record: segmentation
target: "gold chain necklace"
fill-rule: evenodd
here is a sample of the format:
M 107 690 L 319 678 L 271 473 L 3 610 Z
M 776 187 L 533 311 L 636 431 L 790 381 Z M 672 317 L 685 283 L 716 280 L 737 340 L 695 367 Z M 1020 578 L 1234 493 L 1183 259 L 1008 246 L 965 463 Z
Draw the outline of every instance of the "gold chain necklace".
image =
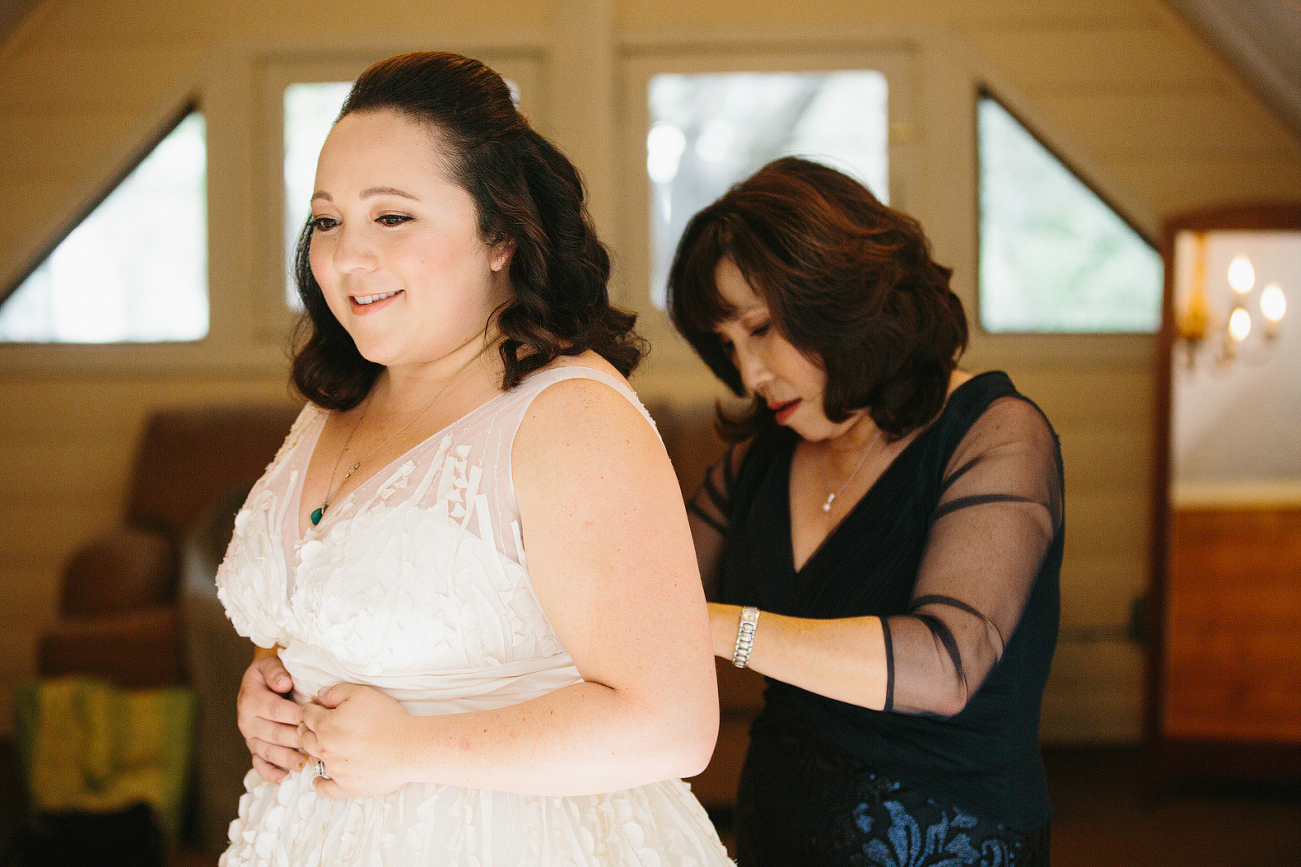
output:
M 322 504 L 310 514 L 310 521 L 313 526 L 318 525 L 333 498 L 357 470 L 363 461 L 377 450 L 378 446 L 356 463 L 344 476 L 337 486 L 332 486 L 343 456 L 347 451 L 356 433 L 364 423 L 371 402 L 368 397 L 358 422 L 351 430 L 340 452 L 332 469 L 330 480 L 331 488 Z M 379 446 L 387 444 L 387 440 Z
M 828 494 L 826 501 L 822 504 L 821 509 L 824 513 L 829 512 L 835 499 L 842 493 L 853 480 L 864 465 L 867 459 L 880 437 L 881 430 L 879 427 L 853 472 L 837 490 Z M 827 481 L 826 463 L 824 459 L 823 464 L 824 487 L 830 487 Z
M 331 472 L 330 483 L 332 487 L 321 505 L 310 514 L 311 526 L 316 526 L 320 523 L 332 500 L 366 460 L 406 431 L 431 408 L 458 377 L 477 359 L 486 351 L 488 343 L 457 369 L 429 402 L 399 430 L 374 447 L 348 470 L 336 487 L 333 483 L 343 457 L 357 432 L 364 423 L 371 401 L 369 395 L 357 424 L 349 434 Z

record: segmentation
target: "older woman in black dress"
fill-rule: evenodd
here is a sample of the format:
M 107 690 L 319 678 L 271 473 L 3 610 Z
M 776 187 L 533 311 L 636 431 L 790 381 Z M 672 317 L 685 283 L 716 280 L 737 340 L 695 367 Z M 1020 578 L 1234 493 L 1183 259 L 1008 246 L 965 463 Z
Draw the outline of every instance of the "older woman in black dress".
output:
M 708 597 L 716 654 L 766 675 L 765 707 L 756 721 L 737 797 L 739 864 L 1020 865 L 1047 863 L 1050 810 L 1038 740 L 1039 707 L 1057 637 L 1063 532 L 1063 477 L 1058 441 L 1046 418 L 999 371 L 972 376 L 955 367 L 967 340 L 966 315 L 916 221 L 879 203 L 861 184 L 822 165 L 790 157 L 770 164 L 691 220 L 670 274 L 671 315 L 678 328 L 721 381 L 753 402 L 741 419 L 722 419 L 736 445 L 711 472 L 689 506 Z

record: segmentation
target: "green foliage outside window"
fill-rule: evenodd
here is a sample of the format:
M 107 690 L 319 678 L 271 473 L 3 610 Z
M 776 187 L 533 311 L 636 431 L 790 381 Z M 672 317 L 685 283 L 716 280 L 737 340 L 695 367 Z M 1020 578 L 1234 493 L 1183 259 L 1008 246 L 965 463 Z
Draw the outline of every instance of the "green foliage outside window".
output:
M 1159 253 L 993 98 L 981 97 L 978 108 L 980 228 L 979 313 L 981 326 L 989 332 L 1153 332 L 1159 327 L 1163 272 Z

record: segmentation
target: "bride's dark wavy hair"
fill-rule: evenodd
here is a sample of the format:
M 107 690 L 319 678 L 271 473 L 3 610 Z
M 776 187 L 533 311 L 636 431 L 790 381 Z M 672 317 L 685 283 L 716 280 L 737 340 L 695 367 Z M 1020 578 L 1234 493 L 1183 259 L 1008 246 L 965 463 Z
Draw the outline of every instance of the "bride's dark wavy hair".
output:
M 645 354 L 645 342 L 633 331 L 636 315 L 610 306 L 608 291 L 610 257 L 595 232 L 586 209 L 583 184 L 575 166 L 522 117 L 503 78 L 481 62 L 452 53 L 422 52 L 398 56 L 373 65 L 357 79 L 339 115 L 392 109 L 430 128 L 430 140 L 453 180 L 470 194 L 476 207 L 480 235 L 488 244 L 511 243 L 514 249 L 508 270 L 513 297 L 499 310 L 500 353 L 504 366 L 502 388 L 509 389 L 556 358 L 593 349 L 627 377 Z M 295 334 L 292 382 L 307 399 L 329 409 L 345 410 L 357 405 L 369 391 L 383 367 L 362 357 L 350 335 L 331 313 L 310 267 L 311 224 L 309 219 L 296 246 L 295 278 L 305 311 Z
M 827 371 L 823 410 L 831 422 L 845 421 L 853 410 L 864 408 L 890 439 L 901 437 L 931 420 L 944 405 L 949 379 L 969 338 L 962 301 L 950 290 L 951 270 L 932 260 L 929 243 L 916 219 L 885 205 L 858 181 L 823 165 L 793 156 L 774 160 L 693 217 L 686 226 L 669 273 L 669 313 L 674 324 L 716 376 L 740 397 L 747 389 L 714 327 L 736 313 L 716 288 L 715 271 L 721 259 L 729 258 L 770 310 L 777 332 Z M 757 396 L 740 419 L 720 414 L 720 432 L 739 440 L 775 423 L 773 413 Z

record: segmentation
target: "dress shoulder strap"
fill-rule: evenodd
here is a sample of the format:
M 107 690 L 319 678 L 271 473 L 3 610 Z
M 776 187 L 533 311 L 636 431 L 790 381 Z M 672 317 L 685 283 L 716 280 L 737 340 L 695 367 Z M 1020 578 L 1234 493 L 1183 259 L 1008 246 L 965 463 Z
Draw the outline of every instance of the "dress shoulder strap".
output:
M 634 392 L 620 378 L 580 365 L 563 365 L 532 374 L 514 388 L 500 395 L 464 420 L 455 431 L 456 442 L 469 447 L 483 469 L 482 482 L 479 487 L 481 502 L 475 507 L 491 519 L 491 526 L 501 528 L 501 532 L 494 534 L 500 551 L 517 562 L 525 562 L 519 523 L 520 518 L 514 490 L 512 459 L 512 448 L 516 435 L 532 401 L 547 388 L 559 382 L 572 379 L 590 379 L 603 383 L 621 395 L 637 408 L 654 430 L 656 426 Z
M 621 379 L 601 371 L 580 365 L 565 365 L 548 369 L 531 375 L 505 396 L 507 403 L 512 405 L 515 426 L 521 422 L 533 400 L 548 387 L 562 381 L 574 379 L 589 379 L 605 384 L 629 401 L 658 434 L 656 424 L 634 391 Z

